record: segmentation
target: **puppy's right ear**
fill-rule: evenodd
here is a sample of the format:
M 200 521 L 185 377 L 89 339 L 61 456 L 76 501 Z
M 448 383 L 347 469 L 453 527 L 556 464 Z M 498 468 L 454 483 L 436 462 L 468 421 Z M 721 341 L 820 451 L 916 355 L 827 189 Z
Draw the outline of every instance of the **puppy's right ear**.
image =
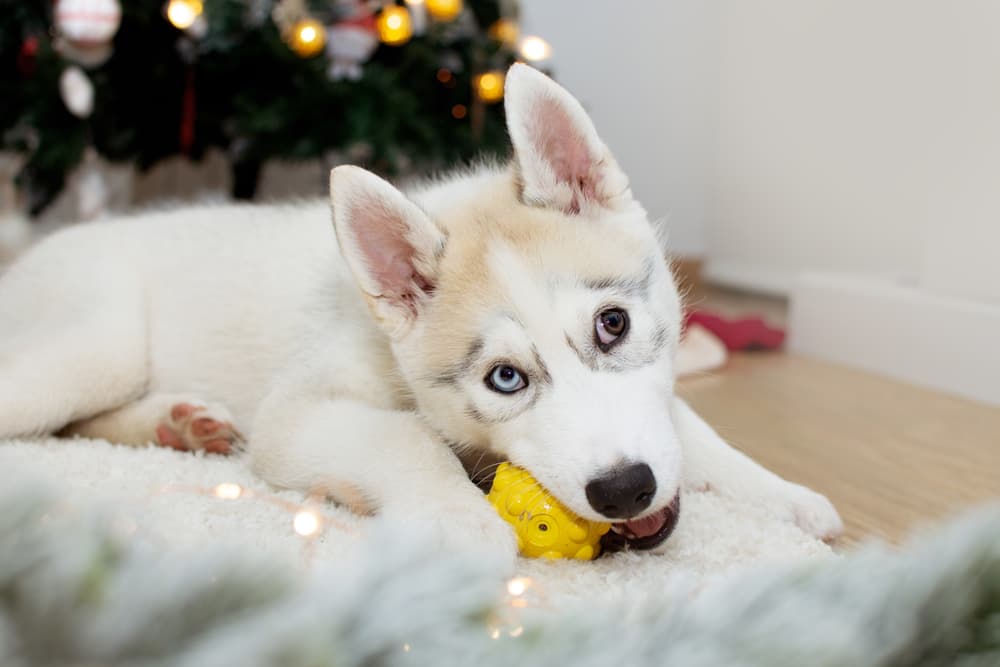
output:
M 335 230 L 342 254 L 366 298 L 374 316 L 390 336 L 396 337 L 405 333 L 419 314 L 436 285 L 437 261 L 445 242 L 445 236 L 422 210 L 386 181 L 363 169 L 352 166 L 339 166 L 331 172 L 330 188 Z

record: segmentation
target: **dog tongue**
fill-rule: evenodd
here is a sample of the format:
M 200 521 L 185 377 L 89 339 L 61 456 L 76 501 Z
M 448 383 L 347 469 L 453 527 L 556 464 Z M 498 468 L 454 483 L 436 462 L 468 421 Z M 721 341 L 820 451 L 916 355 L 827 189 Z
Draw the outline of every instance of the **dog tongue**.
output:
M 666 520 L 665 512 L 660 512 L 643 518 L 624 522 L 624 526 L 627 531 L 639 538 L 647 537 L 655 534 L 663 527 Z

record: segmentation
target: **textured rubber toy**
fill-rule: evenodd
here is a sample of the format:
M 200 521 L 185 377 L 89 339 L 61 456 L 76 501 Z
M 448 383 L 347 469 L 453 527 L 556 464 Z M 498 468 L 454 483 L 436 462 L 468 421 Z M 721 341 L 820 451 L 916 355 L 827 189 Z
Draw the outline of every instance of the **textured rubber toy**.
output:
M 525 470 L 504 462 L 498 467 L 488 499 L 502 517 L 513 526 L 516 532 L 520 553 L 527 557 L 539 557 L 552 559 L 567 558 L 590 560 L 600 555 L 600 539 L 610 528 L 610 524 L 585 520 L 575 515 L 546 490 Z

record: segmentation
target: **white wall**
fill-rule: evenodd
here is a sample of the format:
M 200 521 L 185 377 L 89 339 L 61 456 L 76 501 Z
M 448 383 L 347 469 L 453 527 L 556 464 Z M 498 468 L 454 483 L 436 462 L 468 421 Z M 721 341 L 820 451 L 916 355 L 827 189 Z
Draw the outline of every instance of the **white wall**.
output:
M 581 2 L 577 0 L 521 0 L 522 33 L 542 35 L 554 48 L 550 65 L 556 78 L 579 98 L 590 113 L 600 133 L 630 177 L 633 190 L 653 218 L 667 217 L 672 251 L 686 255 L 701 255 L 706 248 L 705 223 L 707 196 L 708 141 L 711 125 L 711 100 L 715 92 L 714 62 L 715 53 L 714 18 L 715 0 L 635 0 L 628 2 Z
M 1000 154 L 1000 3 L 995 0 L 753 0 L 720 0 L 718 122 L 709 219 L 709 272 L 738 284 L 788 291 L 797 273 L 807 268 L 895 277 L 949 295 L 1000 301 Z

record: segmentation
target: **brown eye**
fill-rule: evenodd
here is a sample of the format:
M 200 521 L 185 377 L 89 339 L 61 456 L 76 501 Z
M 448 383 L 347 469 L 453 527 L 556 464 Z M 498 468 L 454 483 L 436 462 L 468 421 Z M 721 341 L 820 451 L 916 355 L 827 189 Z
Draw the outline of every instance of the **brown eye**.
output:
M 597 338 L 598 346 L 605 352 L 609 350 L 611 346 L 624 336 L 628 329 L 628 318 L 627 314 L 624 310 L 617 308 L 611 308 L 601 312 L 597 317 L 595 323 L 595 333 Z

